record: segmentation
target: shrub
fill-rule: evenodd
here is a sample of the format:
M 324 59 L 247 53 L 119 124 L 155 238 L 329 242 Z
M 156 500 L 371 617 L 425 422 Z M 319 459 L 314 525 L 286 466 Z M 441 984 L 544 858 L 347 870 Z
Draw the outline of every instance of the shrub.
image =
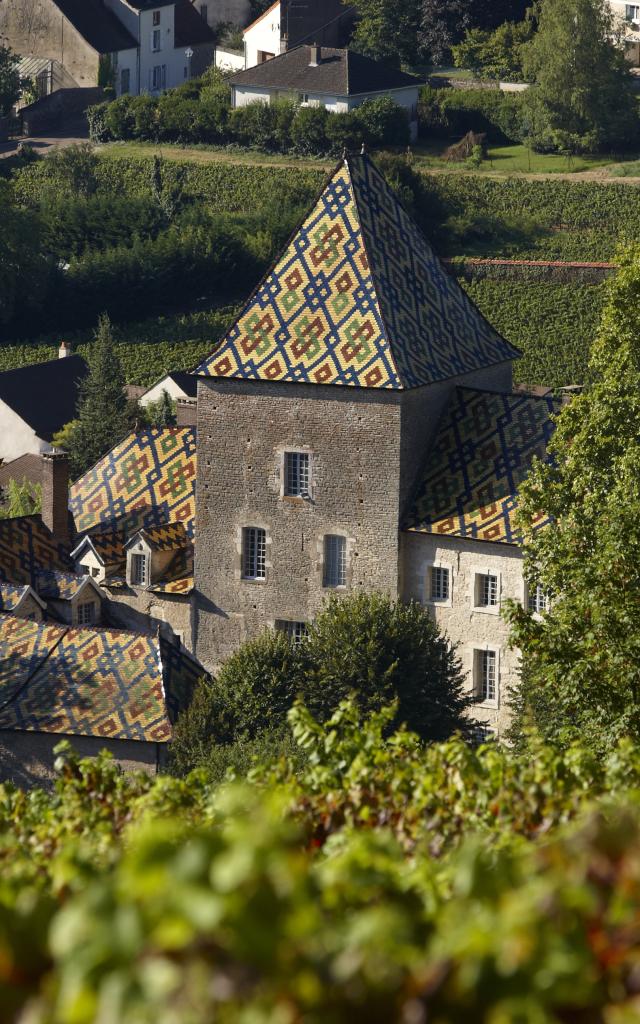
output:
M 327 123 L 331 116 L 324 107 L 299 107 L 296 112 L 291 124 L 291 144 L 295 151 L 304 155 L 318 155 L 327 152 L 328 144 L 326 131 Z
M 524 136 L 523 113 L 523 100 L 520 94 L 503 93 L 497 89 L 457 90 L 425 87 L 421 90 L 418 109 L 420 132 L 426 136 L 433 135 L 441 137 L 460 137 L 470 132 L 485 133 L 491 143 L 520 142 Z
M 384 96 L 368 100 L 356 109 L 357 118 L 362 130 L 364 140 L 370 147 L 377 148 L 382 146 L 401 147 L 405 146 L 410 142 L 409 119 L 407 111 L 395 103 L 390 97 Z

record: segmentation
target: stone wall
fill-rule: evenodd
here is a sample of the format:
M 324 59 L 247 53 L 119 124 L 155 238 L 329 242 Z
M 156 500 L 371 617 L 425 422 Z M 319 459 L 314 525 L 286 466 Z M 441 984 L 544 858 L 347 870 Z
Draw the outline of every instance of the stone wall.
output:
M 81 736 L 0 730 L 0 782 L 10 781 L 22 787 L 37 785 L 50 785 L 54 778 L 55 747 L 63 740 L 68 739 L 77 753 L 83 757 L 96 756 L 103 750 L 109 750 L 124 771 L 141 770 L 154 775 L 165 756 L 164 745 L 154 743 Z
M 104 619 L 115 627 L 141 632 L 150 635 L 155 635 L 160 628 L 170 627 L 173 634 L 178 635 L 188 649 L 193 651 L 192 626 L 192 604 L 190 596 L 159 594 L 140 588 L 129 587 L 109 588 L 103 585 L 104 594 L 107 599 L 103 611 Z
M 525 602 L 525 592 L 521 550 L 515 546 L 424 534 L 403 533 L 401 545 L 402 583 L 401 595 L 406 600 L 416 600 L 429 607 L 436 622 L 459 647 L 459 654 L 471 690 L 473 683 L 473 669 L 474 651 L 488 649 L 498 651 L 498 693 L 496 702 L 477 705 L 473 716 L 492 729 L 499 738 L 511 721 L 507 697 L 509 688 L 517 682 L 519 653 L 508 648 L 509 627 L 500 614 L 504 601 L 509 598 Z M 475 574 L 489 572 L 498 575 L 500 602 L 497 608 L 478 610 L 475 606 L 474 592 Z M 450 569 L 451 590 L 449 602 L 430 604 L 429 567 L 439 565 Z
M 52 0 L 3 0 L 0 4 L 0 39 L 6 42 L 13 51 L 23 56 L 41 57 L 56 60 L 63 66 L 76 84 L 82 87 L 94 87 L 97 83 L 99 56 L 74 28 Z
M 393 391 L 363 391 L 354 388 L 227 380 L 200 381 L 198 401 L 198 447 L 195 653 L 209 671 L 246 640 L 277 620 L 308 621 L 315 616 L 327 595 L 322 578 L 323 535 L 340 534 L 347 536 L 348 578 L 352 589 L 379 589 L 396 595 L 398 582 L 398 523 L 400 463 L 401 395 Z M 312 495 L 310 500 L 281 498 L 281 469 L 285 447 L 311 452 Z M 267 531 L 267 579 L 257 582 L 241 580 L 241 537 L 243 526 L 259 526 Z

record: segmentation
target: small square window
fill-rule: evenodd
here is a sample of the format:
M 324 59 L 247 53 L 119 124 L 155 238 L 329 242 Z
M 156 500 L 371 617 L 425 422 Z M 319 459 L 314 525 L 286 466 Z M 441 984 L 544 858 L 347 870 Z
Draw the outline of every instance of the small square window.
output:
M 147 581 L 147 557 L 143 554 L 133 554 L 131 558 L 131 581 L 133 585 L 144 586 Z
M 497 698 L 497 652 L 489 650 L 476 651 L 476 692 L 478 697 L 481 702 L 495 702 Z
M 277 620 L 276 625 L 277 630 L 286 634 L 291 641 L 295 644 L 302 642 L 308 635 L 308 626 L 306 622 L 302 621 Z
M 540 583 L 528 590 L 528 608 L 529 612 L 534 613 L 541 614 L 548 611 L 549 605 L 548 597 Z
M 266 578 L 266 530 L 255 527 L 248 527 L 243 529 L 243 549 L 242 554 L 243 578 L 250 580 L 260 580 Z
M 323 587 L 333 588 L 346 586 L 346 538 L 338 535 L 326 535 L 324 539 L 324 556 Z
M 284 458 L 284 492 L 285 496 L 308 498 L 310 491 L 310 457 L 308 453 L 296 452 L 286 452 Z
M 152 16 L 152 21 L 154 27 L 160 25 L 161 14 L 160 10 L 154 10 Z
M 78 605 L 77 616 L 78 625 L 86 625 L 93 624 L 95 620 L 95 605 L 90 601 L 89 603 L 83 603 Z
M 430 600 L 434 602 L 443 602 L 449 600 L 450 592 L 450 573 L 448 568 L 433 566 L 430 570 Z
M 498 604 L 498 579 L 497 575 L 491 574 L 478 574 L 476 578 L 476 606 L 481 607 L 496 607 Z

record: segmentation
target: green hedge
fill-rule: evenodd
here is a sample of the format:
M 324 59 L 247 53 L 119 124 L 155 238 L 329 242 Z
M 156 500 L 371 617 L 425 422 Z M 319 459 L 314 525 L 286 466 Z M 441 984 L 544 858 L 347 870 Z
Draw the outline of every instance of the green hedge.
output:
M 421 90 L 418 108 L 419 127 L 421 135 L 428 138 L 433 136 L 451 139 L 459 139 L 470 131 L 486 134 L 490 143 L 521 142 L 524 136 L 521 95 L 504 93 L 497 89 L 438 89 L 427 86 Z

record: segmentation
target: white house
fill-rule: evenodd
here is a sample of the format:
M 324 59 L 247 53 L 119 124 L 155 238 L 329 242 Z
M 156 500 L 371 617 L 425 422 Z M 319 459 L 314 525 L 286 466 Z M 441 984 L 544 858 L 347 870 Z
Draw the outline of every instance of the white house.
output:
M 273 100 L 290 99 L 309 106 L 323 106 L 331 112 L 346 112 L 358 107 L 367 100 L 386 95 L 408 112 L 413 137 L 417 136 L 417 106 L 421 81 L 417 77 L 387 66 L 350 50 L 301 45 L 274 58 L 240 72 L 231 78 L 233 107 L 240 107 L 257 102 L 269 103 Z
M 80 383 L 88 371 L 87 365 L 82 357 L 76 355 L 48 362 L 30 365 L 0 373 L 0 461 L 7 463 L 27 454 L 37 455 L 53 450 L 52 441 L 54 435 L 76 415 Z M 61 354 L 69 350 L 62 347 Z
M 171 371 L 141 395 L 138 399 L 139 404 L 144 407 L 162 398 L 162 394 L 166 391 L 170 398 L 175 401 L 179 399 L 195 400 L 197 396 L 197 378 L 192 374 L 186 371 Z
M 610 6 L 616 20 L 621 42 L 624 46 L 625 55 L 630 64 L 640 67 L 640 3 L 628 3 L 624 0 L 610 0 Z
M 351 37 L 354 19 L 354 9 L 339 0 L 307 0 L 303 3 L 287 0 L 277 0 L 246 28 L 243 37 L 245 52 L 244 68 L 253 67 L 303 43 L 316 43 L 327 46 L 340 47 L 347 45 Z

